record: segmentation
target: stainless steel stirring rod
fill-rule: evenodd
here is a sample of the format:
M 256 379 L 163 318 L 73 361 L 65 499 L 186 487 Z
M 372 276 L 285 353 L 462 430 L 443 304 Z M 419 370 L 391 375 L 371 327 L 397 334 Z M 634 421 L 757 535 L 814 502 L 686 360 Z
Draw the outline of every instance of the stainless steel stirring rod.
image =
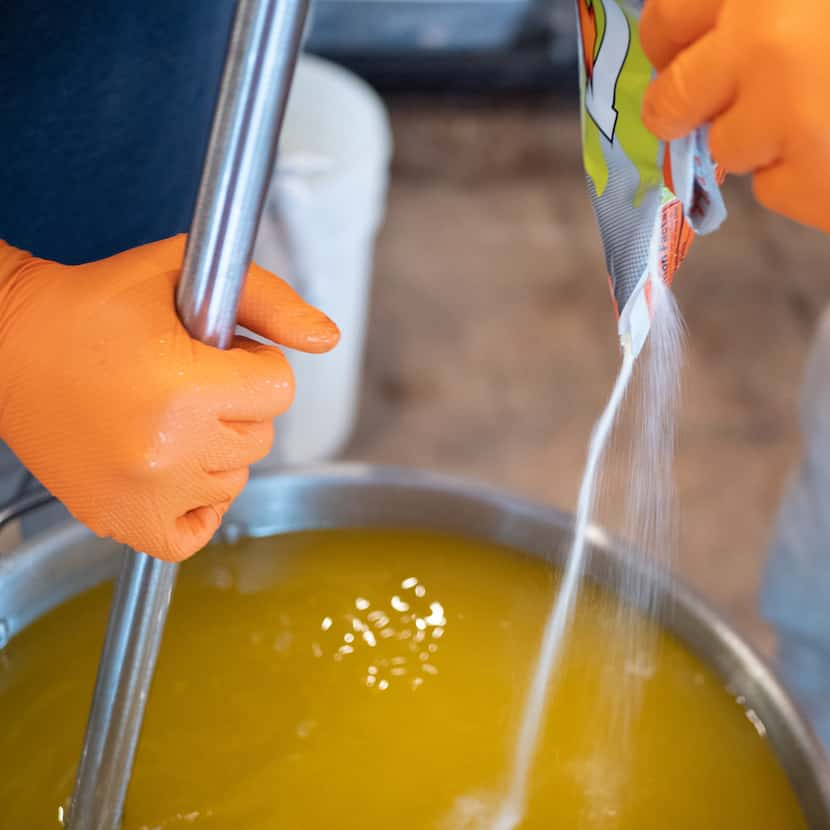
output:
M 234 332 L 238 303 L 248 266 L 271 172 L 307 14 L 308 0 L 238 0 L 177 296 L 178 313 L 190 333 L 204 343 L 227 349 Z M 127 550 L 116 585 L 68 821 L 69 830 L 114 830 L 119 827 L 146 703 L 178 566 Z

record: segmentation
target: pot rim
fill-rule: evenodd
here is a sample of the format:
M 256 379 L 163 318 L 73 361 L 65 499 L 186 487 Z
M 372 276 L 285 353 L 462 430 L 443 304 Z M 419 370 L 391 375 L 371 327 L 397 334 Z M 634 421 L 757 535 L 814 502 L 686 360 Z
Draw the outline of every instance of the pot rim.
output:
M 347 462 L 308 466 L 254 477 L 228 512 L 219 535 L 225 541 L 301 530 L 343 527 L 412 527 L 447 532 L 501 544 L 561 565 L 565 550 L 556 550 L 557 533 L 566 540 L 573 527 L 572 517 L 563 511 L 480 482 L 407 467 Z M 810 827 L 830 827 L 830 762 L 810 723 L 763 657 L 696 591 L 668 572 L 637 560 L 630 548 L 595 524 L 588 531 L 591 554 L 585 576 L 630 604 L 638 604 L 625 594 L 620 575 L 633 572 L 648 580 L 653 587 L 657 605 L 642 610 L 718 674 L 732 694 L 743 697 L 764 723 L 770 745 L 784 768 L 797 795 Z M 116 574 L 120 547 L 111 540 L 96 540 L 91 531 L 71 520 L 38 535 L 0 557 L 0 645 L 55 605 Z M 53 587 L 46 597 L 44 585 Z

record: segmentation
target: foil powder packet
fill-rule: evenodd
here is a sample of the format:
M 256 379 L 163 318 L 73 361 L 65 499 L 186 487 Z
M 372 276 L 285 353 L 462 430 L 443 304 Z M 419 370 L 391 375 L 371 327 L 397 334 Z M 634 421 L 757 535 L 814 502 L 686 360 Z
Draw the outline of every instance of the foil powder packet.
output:
M 641 116 L 644 95 L 654 73 L 640 43 L 638 24 L 643 0 L 576 0 L 579 26 L 580 80 L 583 152 L 588 187 L 604 247 L 612 297 L 618 317 L 618 334 L 637 355 L 646 341 L 652 318 L 651 300 L 653 279 L 661 279 L 670 285 L 695 235 L 714 232 L 727 216 L 720 188 L 724 173 L 715 165 L 708 148 L 708 128 L 702 128 L 682 139 L 667 144 L 658 140 L 644 126 Z

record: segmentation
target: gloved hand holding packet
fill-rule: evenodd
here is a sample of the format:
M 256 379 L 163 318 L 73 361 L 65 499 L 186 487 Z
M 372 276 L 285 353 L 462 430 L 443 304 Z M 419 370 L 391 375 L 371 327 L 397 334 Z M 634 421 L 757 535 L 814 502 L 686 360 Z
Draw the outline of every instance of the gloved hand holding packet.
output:
M 641 113 L 645 94 L 654 73 L 641 45 L 638 27 L 643 0 L 577 0 L 579 26 L 580 72 L 583 153 L 588 186 L 603 242 L 612 295 L 618 316 L 618 334 L 636 355 L 643 348 L 652 320 L 651 301 L 653 281 L 658 278 L 670 284 L 696 233 L 707 234 L 718 228 L 727 215 L 720 188 L 724 176 L 711 157 L 708 146 L 708 129 L 702 128 L 683 138 L 666 144 L 651 134 L 643 124 Z

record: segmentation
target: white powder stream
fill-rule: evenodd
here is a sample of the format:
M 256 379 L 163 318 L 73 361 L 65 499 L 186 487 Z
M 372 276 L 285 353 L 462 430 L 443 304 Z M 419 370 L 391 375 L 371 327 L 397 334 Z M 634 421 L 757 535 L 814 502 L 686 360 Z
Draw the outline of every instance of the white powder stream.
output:
M 573 540 L 561 585 L 545 629 L 536 669 L 526 704 L 517 743 L 508 793 L 500 812 L 493 825 L 493 830 L 513 830 L 523 815 L 529 776 L 548 698 L 550 683 L 560 659 L 563 646 L 573 613 L 585 564 L 587 534 L 593 508 L 602 459 L 632 374 L 635 359 L 630 347 L 624 347 L 622 364 L 610 398 L 592 433 L 586 466 L 579 492 Z
M 629 540 L 645 547 L 653 555 L 662 556 L 672 547 L 669 538 L 673 524 L 671 473 L 674 438 L 674 413 L 677 398 L 682 326 L 670 290 L 659 283 L 653 297 L 655 319 L 643 366 L 637 415 L 629 456 L 625 525 Z M 629 345 L 624 344 L 622 362 L 610 399 L 593 430 L 577 504 L 573 539 L 559 590 L 545 628 L 533 679 L 529 690 L 514 753 L 508 790 L 494 821 L 490 823 L 491 830 L 514 830 L 524 817 L 529 780 L 551 688 L 556 675 L 575 608 L 588 553 L 587 537 L 602 477 L 604 457 L 637 362 Z M 620 590 L 637 607 L 650 609 L 652 580 L 647 568 L 625 575 Z M 626 643 L 627 659 L 640 660 L 650 658 L 649 643 Z M 644 628 L 626 625 L 625 615 L 633 613 L 631 608 L 621 603 L 620 627 L 639 632 Z M 622 722 L 627 726 L 628 712 Z

